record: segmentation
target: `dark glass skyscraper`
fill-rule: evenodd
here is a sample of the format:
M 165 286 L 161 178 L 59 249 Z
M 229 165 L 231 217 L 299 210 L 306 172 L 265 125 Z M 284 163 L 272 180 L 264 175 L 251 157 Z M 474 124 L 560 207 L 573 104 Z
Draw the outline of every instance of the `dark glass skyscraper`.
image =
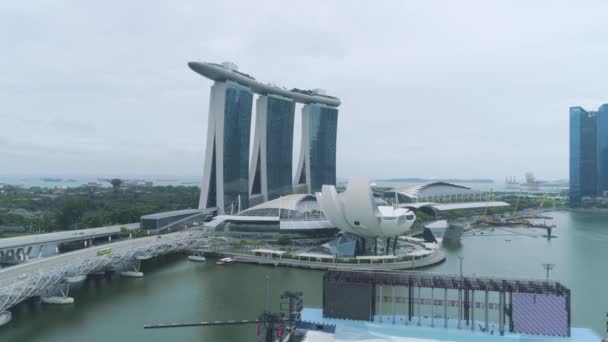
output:
M 322 185 L 336 185 L 336 153 L 337 131 L 338 109 L 334 107 L 318 104 L 307 104 L 302 111 L 302 142 L 301 153 L 295 185 L 296 191 L 301 192 L 315 193 L 321 190 Z
M 337 97 L 327 95 L 323 89 L 304 90 L 295 88 L 290 90 L 271 84 L 260 82 L 251 76 L 240 71 L 234 63 L 226 62 L 221 64 L 189 61 L 188 66 L 197 73 L 214 81 L 211 91 L 205 157 L 199 209 L 216 208 L 218 214 L 237 211 L 296 191 L 309 193 L 320 190 L 323 184 L 336 184 L 336 150 L 337 108 L 341 103 Z M 302 185 L 292 179 L 294 111 L 296 102 L 305 104 L 303 110 L 302 147 L 297 179 L 302 179 Z M 259 95 L 256 105 L 256 115 L 253 144 L 250 157 L 250 132 L 253 97 L 254 93 Z
M 595 114 L 596 130 L 595 134 L 597 142 L 595 147 L 596 153 L 597 177 L 597 194 L 602 195 L 608 191 L 608 104 L 603 104 Z
M 247 208 L 249 199 L 249 151 L 250 133 L 253 93 L 249 88 L 232 81 L 217 82 L 213 85 L 211 90 L 210 111 L 208 127 L 206 158 L 211 163 L 206 163 L 203 175 L 203 184 L 199 206 L 208 207 L 217 207 L 220 212 Z
M 582 197 L 592 197 L 604 194 L 608 189 L 608 105 L 602 105 L 598 111 L 587 111 L 580 107 L 570 107 L 570 200 L 572 204 L 579 203 Z
M 294 116 L 295 104 L 293 100 L 276 95 L 263 95 L 258 98 L 256 108 L 256 121 L 252 160 L 252 168 L 250 172 L 251 186 L 251 196 L 261 195 L 264 201 L 271 200 L 292 193 L 292 160 Z

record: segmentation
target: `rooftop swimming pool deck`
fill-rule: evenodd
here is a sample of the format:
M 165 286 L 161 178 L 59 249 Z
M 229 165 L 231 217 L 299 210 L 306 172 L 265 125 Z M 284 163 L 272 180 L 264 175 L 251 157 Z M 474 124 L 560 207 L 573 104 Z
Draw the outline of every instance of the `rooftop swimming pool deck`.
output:
M 431 327 L 431 318 L 420 318 L 420 326 L 418 326 L 418 317 L 414 318 L 406 324 L 406 316 L 396 316 L 394 324 L 391 316 L 376 316 L 374 322 L 346 320 L 323 318 L 321 308 L 304 308 L 301 320 L 336 325 L 336 333 L 331 337 L 325 334 L 311 334 L 306 338 L 305 342 L 346 341 L 354 341 L 381 342 L 385 341 L 396 342 L 437 342 L 441 341 L 460 342 L 549 342 L 601 342 L 601 338 L 591 329 L 583 328 L 571 328 L 571 337 L 557 337 L 519 334 L 506 332 L 504 336 L 499 336 L 497 323 L 491 324 L 489 330 L 494 332 L 482 332 L 479 328 L 484 322 L 476 321 L 476 328 L 473 332 L 470 326 L 466 326 L 462 321 L 462 329 L 457 329 L 458 321 L 453 319 L 448 320 L 448 328 L 443 327 L 444 319 L 435 319 L 435 327 Z

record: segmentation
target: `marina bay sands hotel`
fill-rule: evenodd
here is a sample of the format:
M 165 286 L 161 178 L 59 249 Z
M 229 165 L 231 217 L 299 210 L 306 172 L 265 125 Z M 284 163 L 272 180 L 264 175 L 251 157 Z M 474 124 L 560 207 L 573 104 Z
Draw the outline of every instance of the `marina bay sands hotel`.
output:
M 325 184 L 336 185 L 336 142 L 339 99 L 325 94 L 322 90 L 285 89 L 274 85 L 265 84 L 238 70 L 237 66 L 229 62 L 220 64 L 196 62 L 189 62 L 189 67 L 197 73 L 214 81 L 211 89 L 205 158 L 199 205 L 200 209 L 216 207 L 219 214 L 246 208 L 292 193 L 316 193 Z M 292 170 L 292 155 L 295 107 L 295 103 L 302 103 L 302 135 L 300 155 L 294 178 Z M 250 159 L 250 133 L 254 94 L 257 94 L 252 155 Z

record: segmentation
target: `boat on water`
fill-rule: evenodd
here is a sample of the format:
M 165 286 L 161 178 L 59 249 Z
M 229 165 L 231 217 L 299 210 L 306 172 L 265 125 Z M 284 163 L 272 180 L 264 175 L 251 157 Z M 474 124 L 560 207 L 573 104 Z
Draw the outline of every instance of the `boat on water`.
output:
M 204 256 L 198 255 L 189 255 L 188 258 L 189 261 L 198 262 L 204 262 L 206 260 Z
M 434 242 L 446 244 L 459 242 L 464 232 L 464 227 L 448 223 L 447 220 L 438 220 L 425 225 L 424 230 L 422 236 L 426 242 Z
M 228 257 L 227 258 L 223 258 L 217 261 L 216 264 L 217 265 L 223 265 L 235 263 L 236 261 L 235 259 Z

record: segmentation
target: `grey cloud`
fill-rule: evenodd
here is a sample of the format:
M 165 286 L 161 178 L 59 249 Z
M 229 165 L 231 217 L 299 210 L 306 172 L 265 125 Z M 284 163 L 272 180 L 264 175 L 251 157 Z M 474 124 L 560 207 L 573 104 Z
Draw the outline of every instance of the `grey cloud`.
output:
M 605 15 L 608 3 L 601 1 L 478 1 L 448 2 L 343 1 L 265 2 L 238 1 L 212 2 L 109 1 L 96 3 L 75 1 L 7 2 L 0 3 L 0 40 L 4 45 L 0 64 L 0 160 L 11 160 L 10 173 L 69 169 L 71 173 L 106 173 L 198 175 L 201 169 L 210 82 L 187 69 L 187 60 L 233 61 L 260 80 L 299 88 L 322 87 L 341 98 L 338 140 L 338 173 L 342 178 L 355 172 L 375 178 L 404 176 L 437 177 L 502 177 L 534 170 L 539 178 L 567 178 L 567 110 L 572 104 L 595 108 L 608 100 L 604 79 L 608 79 Z

